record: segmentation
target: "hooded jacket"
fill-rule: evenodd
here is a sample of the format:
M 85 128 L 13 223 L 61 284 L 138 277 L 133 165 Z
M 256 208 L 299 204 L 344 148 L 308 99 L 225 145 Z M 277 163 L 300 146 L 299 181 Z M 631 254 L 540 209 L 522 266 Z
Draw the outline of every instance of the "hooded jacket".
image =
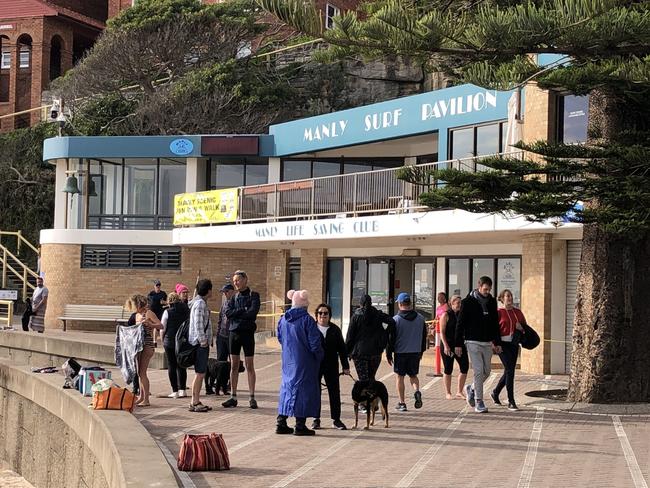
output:
M 478 300 L 474 296 L 476 289 L 467 295 L 461 302 L 461 308 L 457 318 L 455 337 L 455 346 L 460 347 L 467 341 L 485 342 L 486 343 L 491 342 L 498 346 L 501 343 L 499 322 L 497 308 L 497 304 L 495 298 L 491 295 L 487 296 L 486 312 Z
M 413 310 L 401 310 L 394 318 L 395 324 L 394 333 L 389 335 L 389 341 L 387 347 L 387 356 L 390 357 L 394 351 L 396 354 L 409 353 L 422 353 L 426 350 L 427 344 L 427 336 L 428 332 L 426 323 L 423 316 Z
M 353 358 L 363 356 L 376 356 L 381 355 L 387 345 L 389 336 L 392 332 L 391 331 L 395 326 L 395 322 L 393 318 L 369 304 L 356 310 L 351 319 L 346 338 L 346 346 L 349 357 Z M 385 330 L 383 324 L 388 324 Z

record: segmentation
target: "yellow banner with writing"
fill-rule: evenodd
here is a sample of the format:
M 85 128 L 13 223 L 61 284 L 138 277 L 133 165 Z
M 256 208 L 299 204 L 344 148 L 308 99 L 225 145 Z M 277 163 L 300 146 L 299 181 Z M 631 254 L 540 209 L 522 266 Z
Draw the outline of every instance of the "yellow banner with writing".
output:
M 238 188 L 231 188 L 229 189 L 215 190 L 200 192 L 179 194 L 175 196 L 174 203 L 174 225 L 184 225 L 235 222 L 238 214 Z

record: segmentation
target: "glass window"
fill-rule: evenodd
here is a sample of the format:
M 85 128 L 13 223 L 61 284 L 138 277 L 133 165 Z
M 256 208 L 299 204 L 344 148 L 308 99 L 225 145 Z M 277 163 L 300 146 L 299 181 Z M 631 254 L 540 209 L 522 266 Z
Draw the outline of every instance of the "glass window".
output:
M 462 159 L 474 156 L 474 127 L 461 129 L 451 131 L 452 144 L 450 158 L 453 159 Z
M 343 173 L 348 174 L 361 172 L 365 172 L 372 171 L 372 162 L 355 161 L 353 162 L 344 162 Z
M 301 288 L 300 281 L 301 283 L 301 258 L 290 258 L 289 265 L 289 289 L 300 290 Z
M 416 310 L 425 317 L 426 320 L 432 320 L 435 309 L 434 295 L 435 289 L 435 276 L 433 263 L 414 263 L 414 279 L 413 298 Z
M 154 215 L 156 212 L 156 181 L 157 159 L 126 159 L 125 163 L 124 184 L 125 188 L 124 197 L 124 202 L 125 213 L 131 215 Z
M 264 161 L 265 162 L 259 164 L 246 161 L 246 168 L 245 185 L 248 186 L 266 184 L 268 181 L 268 162 Z
M 5 69 L 10 69 L 11 67 L 11 54 L 10 50 L 3 50 L 1 54 L 0 61 L 0 68 Z
M 174 214 L 174 195 L 184 193 L 186 188 L 186 165 L 180 162 L 173 160 L 160 158 L 159 188 L 159 214 L 165 216 L 170 216 Z
M 291 181 L 296 180 L 307 179 L 311 178 L 311 161 L 302 161 L 286 160 L 282 162 L 282 181 Z
M 332 307 L 332 321 L 340 325 L 342 320 L 343 310 L 343 259 L 328 259 L 327 280 L 327 303 Z
M 477 127 L 476 144 L 476 155 L 481 156 L 495 154 L 499 153 L 500 138 L 499 129 L 499 124 L 490 124 L 492 125 L 479 126 Z
M 494 285 L 496 284 L 495 280 L 494 271 L 494 259 L 488 258 L 476 258 L 472 260 L 472 279 L 471 284 L 472 288 L 476 286 L 480 277 L 487 276 L 491 278 L 493 282 L 493 288 L 492 293 L 494 296 L 495 292 Z
M 22 68 L 28 68 L 30 65 L 30 52 L 31 50 L 29 46 L 24 46 L 20 48 L 19 57 L 19 67 Z
M 211 176 L 211 189 L 223 189 L 244 186 L 245 176 L 245 164 L 241 161 L 234 162 L 224 161 L 218 161 L 212 160 L 211 163 L 212 167 Z
M 313 177 L 323 177 L 328 176 L 339 175 L 341 170 L 339 162 L 314 161 L 313 164 Z
M 351 313 L 360 306 L 360 298 L 367 293 L 367 283 L 368 261 L 363 259 L 352 259 L 352 285 L 351 308 Z
M 565 96 L 560 99 L 561 113 L 561 130 L 560 137 L 562 142 L 569 144 L 586 142 L 587 138 L 588 120 L 589 100 L 589 96 Z
M 369 264 L 368 273 L 368 294 L 371 298 L 373 306 L 386 313 L 389 313 L 389 262 L 374 262 Z
M 468 294 L 471 289 L 469 270 L 469 259 L 465 258 L 454 258 L 452 259 L 448 259 L 447 266 L 447 281 L 448 285 L 447 289 L 448 297 L 455 295 L 458 295 L 464 298 Z
M 329 4 L 327 4 L 326 9 L 326 28 L 331 30 L 334 26 L 334 17 L 339 16 L 341 12 L 339 8 L 333 5 Z
M 499 258 L 497 261 L 497 272 L 496 291 L 495 295 L 508 288 L 513 294 L 514 307 L 520 308 L 521 304 L 521 260 L 518 256 L 514 258 Z
M 103 160 L 99 161 L 99 172 L 101 175 L 101 185 L 96 189 L 101 201 L 101 212 L 108 215 L 121 214 L 122 210 L 122 159 L 117 160 Z

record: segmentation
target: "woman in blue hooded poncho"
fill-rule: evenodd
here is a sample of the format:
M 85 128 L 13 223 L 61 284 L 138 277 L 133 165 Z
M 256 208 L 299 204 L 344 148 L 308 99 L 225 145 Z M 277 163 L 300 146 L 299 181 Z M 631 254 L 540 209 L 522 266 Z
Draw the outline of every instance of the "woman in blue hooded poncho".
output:
M 314 435 L 316 431 L 306 428 L 306 417 L 318 417 L 320 410 L 320 404 L 321 398 L 319 376 L 320 365 L 324 354 L 322 343 L 322 336 L 314 319 L 308 313 L 308 295 L 306 290 L 290 290 L 286 295 L 292 302 L 292 307 L 281 318 L 278 325 L 277 336 L 282 348 L 282 375 L 279 399 L 276 434 Z M 295 431 L 287 425 L 287 417 L 296 417 Z

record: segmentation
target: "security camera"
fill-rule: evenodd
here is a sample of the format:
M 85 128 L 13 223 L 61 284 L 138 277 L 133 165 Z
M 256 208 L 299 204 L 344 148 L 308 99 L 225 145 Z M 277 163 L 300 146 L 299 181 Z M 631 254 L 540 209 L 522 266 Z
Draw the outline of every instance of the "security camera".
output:
M 60 113 L 61 103 L 59 99 L 54 99 L 52 105 L 50 109 L 50 115 L 51 119 L 55 120 L 59 120 L 58 119 Z

